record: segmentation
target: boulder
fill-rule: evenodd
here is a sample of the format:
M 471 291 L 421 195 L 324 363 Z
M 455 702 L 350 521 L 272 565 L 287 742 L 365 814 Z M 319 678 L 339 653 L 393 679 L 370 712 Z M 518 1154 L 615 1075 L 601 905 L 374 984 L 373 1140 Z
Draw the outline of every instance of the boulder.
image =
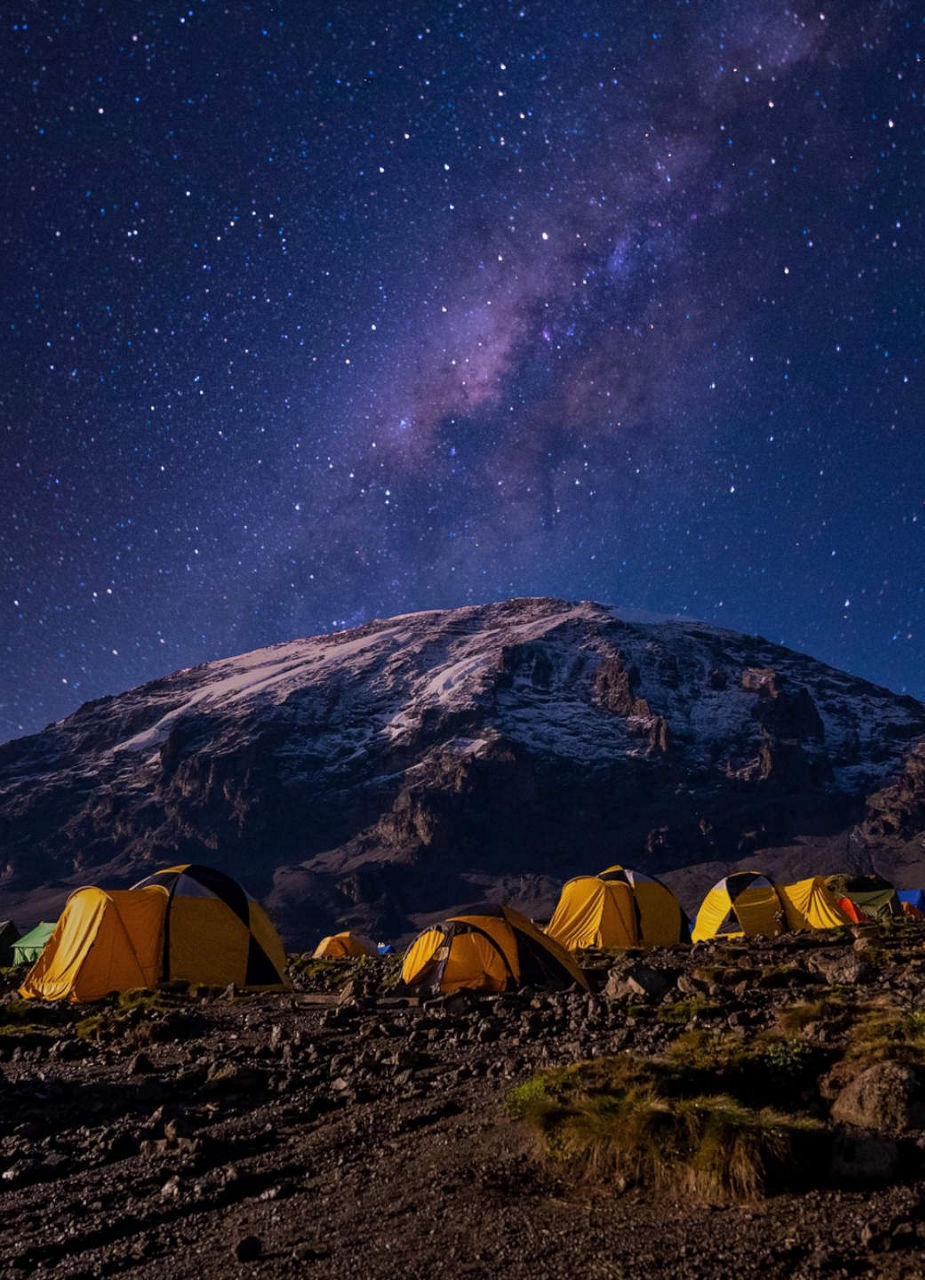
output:
M 616 1000 L 634 996 L 659 1001 L 673 986 L 674 976 L 665 973 L 646 964 L 638 963 L 626 969 L 612 971 L 602 994 L 605 1000 Z
M 885 1061 L 873 1065 L 860 1074 L 841 1091 L 832 1106 L 831 1115 L 836 1122 L 883 1133 L 904 1134 L 909 1130 L 925 1127 L 925 1083 L 920 1073 L 912 1068 L 893 1061 Z
M 866 985 L 873 981 L 876 976 L 876 968 L 855 951 L 835 951 L 825 950 L 809 957 L 807 963 L 810 970 L 824 978 L 829 984 L 848 985 Z

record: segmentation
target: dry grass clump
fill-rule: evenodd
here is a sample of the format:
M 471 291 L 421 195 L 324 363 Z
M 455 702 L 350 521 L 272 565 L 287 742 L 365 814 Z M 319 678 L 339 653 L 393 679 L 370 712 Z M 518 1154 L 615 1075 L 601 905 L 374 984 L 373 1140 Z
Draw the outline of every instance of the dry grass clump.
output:
M 925 1067 L 925 1012 L 907 1010 L 888 1000 L 858 999 L 857 994 L 834 988 L 819 1000 L 793 1005 L 778 1012 L 777 1025 L 783 1034 L 798 1035 L 815 1025 L 823 1026 L 842 1043 L 844 1061 L 869 1065 L 889 1059 L 909 1065 Z
M 792 1107 L 795 1097 L 811 1094 L 819 1073 L 825 1064 L 825 1054 L 815 1045 L 795 1037 L 768 1031 L 747 1037 L 743 1031 L 731 1032 L 697 1029 L 682 1034 L 666 1050 L 665 1061 L 682 1082 L 681 1089 L 708 1091 L 718 1087 L 751 1106 L 771 1104 Z
M 656 1008 L 656 1017 L 658 1021 L 671 1025 L 685 1024 L 695 1019 L 708 1019 L 717 1017 L 724 1012 L 722 1006 L 716 1001 L 704 996 L 695 996 L 671 1002 L 665 1001 Z
M 800 1034 L 809 1024 L 824 1023 L 831 1030 L 836 1031 L 848 1025 L 857 1009 L 855 991 L 833 987 L 815 1000 L 802 1002 L 787 1006 L 777 1011 L 777 1023 L 784 1034 Z
M 58 1007 L 37 1005 L 35 1001 L 26 1001 L 17 996 L 11 996 L 0 1002 L 0 1048 L 10 1051 L 18 1046 L 27 1047 L 54 1041 L 61 1033 L 66 1016 Z
M 311 951 L 299 955 L 295 954 L 288 957 L 287 971 L 297 989 L 321 992 L 337 992 L 350 981 L 357 979 L 374 987 L 389 989 L 400 983 L 402 958 L 400 954 L 381 957 L 363 956 L 328 958 L 315 958 Z
M 130 1031 L 135 1044 L 147 1044 L 159 1039 L 171 1038 L 171 1033 L 179 1034 L 187 1025 L 187 1019 L 177 1011 L 177 1002 L 168 991 L 139 988 L 106 998 L 112 1002 L 99 1007 L 76 1023 L 77 1038 L 88 1040 L 106 1040 L 120 1038 Z
M 852 1027 L 850 1039 L 845 1049 L 844 1060 L 849 1063 L 860 1063 L 865 1067 L 882 1061 L 891 1060 L 905 1065 L 925 1068 L 925 1011 L 908 1011 L 893 1005 L 877 1005 L 872 1003 L 864 1008 Z
M 665 1061 L 645 1061 L 628 1053 L 537 1075 L 510 1095 L 511 1111 L 538 1132 L 547 1158 L 568 1163 L 577 1176 L 609 1181 L 621 1189 L 633 1185 L 688 1193 L 711 1203 L 752 1201 L 771 1189 L 794 1181 L 801 1150 L 820 1138 L 822 1126 L 813 1118 L 785 1113 L 766 1106 L 751 1106 L 726 1092 L 699 1092 L 699 1082 Z
M 335 990 L 367 969 L 367 957 L 322 958 L 315 959 L 311 953 L 307 952 L 300 956 L 296 955 L 290 957 L 287 966 L 290 976 L 301 979 L 300 986 L 322 991 Z

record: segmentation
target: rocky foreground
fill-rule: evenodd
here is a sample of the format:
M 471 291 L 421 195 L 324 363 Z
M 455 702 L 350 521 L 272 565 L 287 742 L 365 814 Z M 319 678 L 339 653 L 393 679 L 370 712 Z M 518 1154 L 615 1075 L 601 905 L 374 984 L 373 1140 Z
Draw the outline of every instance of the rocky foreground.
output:
M 400 994 L 396 962 L 294 962 L 295 990 L 280 996 L 159 991 L 83 1007 L 26 1005 L 9 992 L 0 1007 L 0 1275 L 203 1277 L 227 1275 L 377 1277 L 428 1276 L 449 1266 L 460 1275 L 632 1277 L 921 1277 L 925 1224 L 925 924 L 758 941 L 713 943 L 656 952 L 591 956 L 593 994 L 519 992 L 496 997 L 457 995 L 418 1003 Z M 676 1085 L 692 1072 L 716 1092 L 750 1089 L 813 1139 L 807 1157 L 776 1168 L 756 1194 L 703 1197 L 670 1173 L 657 1188 L 615 1172 L 611 1130 L 584 1126 L 582 1151 L 567 1142 L 577 1086 L 581 1105 L 628 1063 L 636 1071 L 669 1065 Z M 526 1102 L 558 1097 L 540 1125 Z

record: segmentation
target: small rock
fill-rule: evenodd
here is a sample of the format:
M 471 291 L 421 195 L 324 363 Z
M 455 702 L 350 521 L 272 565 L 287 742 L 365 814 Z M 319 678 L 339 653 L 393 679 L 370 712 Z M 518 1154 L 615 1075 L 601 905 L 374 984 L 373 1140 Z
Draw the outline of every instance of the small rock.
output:
M 295 1190 L 295 1186 L 291 1180 L 284 1179 L 279 1183 L 267 1188 L 259 1194 L 258 1199 L 263 1202 L 268 1202 L 285 1198 L 292 1195 Z
M 856 937 L 852 947 L 855 952 L 861 952 L 874 948 L 876 944 L 876 935 L 870 926 L 857 926 L 857 928 L 862 928 L 867 930 Z
M 173 1118 L 166 1123 L 164 1127 L 164 1137 L 169 1145 L 176 1145 L 183 1139 L 189 1137 L 189 1131 L 187 1126 L 180 1118 Z
M 135 1076 L 149 1074 L 154 1071 L 154 1064 L 146 1052 L 138 1052 L 134 1057 L 128 1067 L 128 1075 Z
M 632 990 L 638 994 L 659 1000 L 671 989 L 675 982 L 675 975 L 646 965 L 636 965 L 628 975 L 627 980 Z
M 206 1085 L 211 1089 L 225 1091 L 229 1093 L 257 1093 L 266 1089 L 268 1078 L 267 1073 L 260 1069 L 232 1063 L 222 1063 L 214 1062 L 207 1073 Z
M 684 995 L 689 996 L 695 996 L 703 994 L 705 986 L 689 975 L 683 973 L 677 978 L 676 985 L 677 989 Z
M 460 989 L 444 997 L 442 1008 L 443 1015 L 448 1018 L 457 1018 L 469 1010 L 474 1002 L 473 994 L 465 989 Z
M 490 1043 L 496 1041 L 500 1036 L 502 1024 L 496 1018 L 486 1018 L 481 1022 L 476 1034 L 476 1038 L 479 1043 Z

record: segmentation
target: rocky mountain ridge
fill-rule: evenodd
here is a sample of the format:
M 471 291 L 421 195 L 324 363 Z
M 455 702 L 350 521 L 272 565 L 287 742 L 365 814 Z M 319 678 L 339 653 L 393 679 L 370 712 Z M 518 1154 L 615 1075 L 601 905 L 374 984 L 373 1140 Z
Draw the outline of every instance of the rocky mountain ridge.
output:
M 683 892 L 696 895 L 727 867 L 747 858 L 767 868 L 876 869 L 915 878 L 925 870 L 925 707 L 766 641 L 704 624 L 582 602 L 528 599 L 400 616 L 344 632 L 298 640 L 187 670 L 82 708 L 44 732 L 0 746 L 1 899 L 7 912 L 58 905 L 76 883 L 129 884 L 157 865 L 196 860 L 219 864 L 264 898 L 290 941 L 302 943 L 338 922 L 396 935 L 465 900 L 502 896 L 538 916 L 548 911 L 564 878 L 616 861 L 675 877 Z

